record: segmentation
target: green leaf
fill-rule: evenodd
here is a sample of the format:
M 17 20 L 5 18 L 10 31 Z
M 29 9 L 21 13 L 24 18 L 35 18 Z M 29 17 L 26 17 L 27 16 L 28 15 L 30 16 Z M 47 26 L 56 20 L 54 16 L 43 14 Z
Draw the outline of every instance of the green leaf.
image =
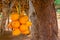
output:
M 55 0 L 55 4 L 59 5 L 60 4 L 60 0 Z

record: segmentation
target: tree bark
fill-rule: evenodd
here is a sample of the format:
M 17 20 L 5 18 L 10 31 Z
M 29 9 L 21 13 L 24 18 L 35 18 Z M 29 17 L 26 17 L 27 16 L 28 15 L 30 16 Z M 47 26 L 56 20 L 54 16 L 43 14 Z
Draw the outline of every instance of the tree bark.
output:
M 54 4 L 54 0 L 32 0 L 33 5 L 35 9 L 37 17 L 37 21 L 39 21 L 34 23 L 36 24 L 37 22 L 37 26 L 35 26 L 38 30 L 37 29 L 38 33 L 38 36 L 34 36 L 33 39 L 34 40 L 57 40 L 58 30 L 57 21 L 55 8 Z

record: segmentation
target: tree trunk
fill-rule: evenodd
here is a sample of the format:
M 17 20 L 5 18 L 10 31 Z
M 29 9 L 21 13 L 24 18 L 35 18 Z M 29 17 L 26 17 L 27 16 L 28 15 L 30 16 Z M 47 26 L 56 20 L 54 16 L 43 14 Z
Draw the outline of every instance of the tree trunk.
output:
M 33 0 L 32 2 L 34 6 L 36 13 L 37 17 L 37 21 L 39 21 L 34 23 L 38 25 L 34 26 L 38 29 L 37 32 L 38 31 L 37 35 L 38 33 L 38 36 L 34 35 L 33 38 L 33 40 L 57 40 L 58 29 L 57 22 L 56 13 L 54 4 L 54 0 Z M 36 32 L 37 31 L 35 31 L 35 32 Z

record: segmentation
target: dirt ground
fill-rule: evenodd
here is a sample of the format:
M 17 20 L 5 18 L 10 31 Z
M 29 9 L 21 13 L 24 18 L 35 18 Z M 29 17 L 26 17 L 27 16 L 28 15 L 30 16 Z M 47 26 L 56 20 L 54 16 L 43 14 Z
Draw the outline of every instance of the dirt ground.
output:
M 58 39 L 60 40 L 60 19 L 58 19 Z

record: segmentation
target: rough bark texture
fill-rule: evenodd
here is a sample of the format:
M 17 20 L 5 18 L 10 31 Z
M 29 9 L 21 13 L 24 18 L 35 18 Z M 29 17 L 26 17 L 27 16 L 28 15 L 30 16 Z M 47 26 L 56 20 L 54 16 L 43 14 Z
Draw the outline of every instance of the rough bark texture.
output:
M 38 36 L 34 36 L 33 39 L 34 40 L 57 40 L 57 35 L 58 31 L 57 22 L 55 9 L 54 4 L 54 0 L 33 0 L 32 2 L 34 6 L 36 13 L 38 20 L 37 18 L 38 22 L 37 21 L 38 25 L 34 27 L 38 28 Z M 35 21 L 35 23 L 36 23 L 36 22 Z

